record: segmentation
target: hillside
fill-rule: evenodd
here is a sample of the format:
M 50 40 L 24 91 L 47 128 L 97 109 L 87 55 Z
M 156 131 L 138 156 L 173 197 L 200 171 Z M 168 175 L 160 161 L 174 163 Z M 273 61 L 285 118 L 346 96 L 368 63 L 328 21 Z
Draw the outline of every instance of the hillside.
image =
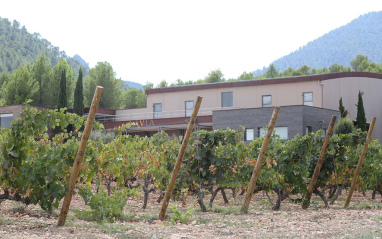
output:
M 273 63 L 279 71 L 283 71 L 289 67 L 297 69 L 304 65 L 317 69 L 330 66 L 333 64 L 337 63 L 346 67 L 350 66 L 350 62 L 358 55 L 363 55 L 368 56 L 369 60 L 380 64 L 382 61 L 382 12 L 370 12 L 355 19 L 346 25 L 331 31 L 288 55 L 274 61 Z M 268 69 L 266 68 L 252 72 L 256 76 L 262 74 Z
M 88 74 L 89 69 L 88 65 L 84 62 L 80 56 L 73 58 L 67 56 L 65 52 L 54 46 L 38 33 L 29 34 L 25 26 L 21 27 L 19 22 L 15 21 L 11 22 L 8 19 L 0 17 L 0 73 L 4 71 L 12 72 L 20 66 L 30 63 L 31 65 L 42 52 L 50 59 L 52 66 L 56 65 L 62 57 L 73 67 L 74 72 L 78 72 L 80 65 L 83 69 L 84 75 Z

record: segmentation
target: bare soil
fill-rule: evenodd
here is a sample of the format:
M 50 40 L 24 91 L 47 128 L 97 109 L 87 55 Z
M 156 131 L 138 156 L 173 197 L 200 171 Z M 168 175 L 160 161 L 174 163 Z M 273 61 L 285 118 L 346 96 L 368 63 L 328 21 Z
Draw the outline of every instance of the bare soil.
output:
M 346 199 L 346 195 L 342 195 L 329 209 L 323 207 L 323 203 L 319 197 L 312 197 L 313 205 L 306 210 L 301 209 L 301 205 L 292 203 L 289 199 L 283 200 L 280 211 L 271 211 L 272 205 L 266 196 L 261 192 L 256 194 L 251 203 L 249 213 L 245 214 L 240 213 L 240 208 L 243 201 L 243 196 L 232 197 L 228 191 L 230 203 L 225 205 L 220 193 L 215 201 L 213 207 L 204 213 L 200 211 L 196 197 L 190 195 L 184 208 L 181 201 L 171 201 L 168 210 L 169 217 L 164 221 L 153 220 L 158 216 L 161 206 L 156 201 L 159 195 L 151 193 L 148 209 L 142 209 L 143 199 L 130 198 L 124 210 L 123 221 L 112 223 L 99 223 L 78 218 L 75 210 L 85 211 L 90 209 L 77 194 L 73 198 L 65 226 L 61 227 L 56 226 L 58 219 L 59 210 L 55 210 L 51 215 L 41 210 L 39 206 L 31 205 L 27 207 L 17 202 L 3 201 L 0 205 L 0 238 L 37 238 L 41 239 L 60 238 L 187 238 L 382 238 L 382 204 L 380 195 L 376 200 L 371 200 L 371 192 L 367 192 L 366 197 L 361 194 L 355 193 L 348 209 L 342 209 Z M 171 209 L 174 204 L 183 212 L 195 208 L 193 215 L 186 223 L 174 223 L 169 219 L 172 215 Z M 206 205 L 211 195 L 206 195 L 205 199 Z M 271 195 L 271 200 L 275 202 L 275 195 Z

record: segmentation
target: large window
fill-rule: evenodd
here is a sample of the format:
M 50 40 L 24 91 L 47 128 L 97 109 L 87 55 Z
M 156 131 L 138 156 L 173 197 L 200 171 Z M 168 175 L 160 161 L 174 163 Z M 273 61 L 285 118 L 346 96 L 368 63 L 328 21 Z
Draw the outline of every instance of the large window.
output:
M 153 106 L 153 117 L 154 119 L 158 119 L 162 118 L 162 103 L 154 103 Z
M 190 117 L 193 111 L 194 105 L 194 101 L 185 101 L 185 115 L 186 117 Z
M 262 98 L 262 107 L 272 107 L 272 96 L 270 95 L 263 95 Z
M 303 105 L 312 106 L 313 106 L 313 92 L 304 92 L 303 95 Z
M 254 129 L 247 128 L 245 132 L 245 139 L 246 141 L 250 141 L 254 140 Z
M 274 132 L 275 134 L 280 136 L 280 139 L 288 139 L 288 127 L 274 127 Z M 266 133 L 267 128 L 259 128 L 259 137 L 264 137 Z
M 13 120 L 13 114 L 0 114 L 0 127 L 3 128 L 9 128 Z
M 222 92 L 221 95 L 221 106 L 224 107 L 233 107 L 233 92 Z

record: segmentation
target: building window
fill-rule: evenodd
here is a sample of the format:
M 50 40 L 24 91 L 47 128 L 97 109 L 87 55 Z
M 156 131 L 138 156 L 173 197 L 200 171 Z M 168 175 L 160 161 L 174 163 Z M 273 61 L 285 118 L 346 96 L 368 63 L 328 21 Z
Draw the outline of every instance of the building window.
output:
M 245 139 L 246 141 L 250 141 L 254 140 L 254 129 L 248 129 L 250 128 L 246 129 L 245 134 Z
M 272 107 L 272 96 L 270 95 L 263 95 L 262 98 L 262 107 Z
M 194 101 L 185 101 L 185 115 L 186 117 L 190 117 L 193 111 L 194 105 Z
M 3 128 L 9 128 L 11 124 L 13 121 L 13 114 L 0 114 L 0 127 Z
M 313 93 L 311 92 L 304 92 L 303 95 L 303 105 L 312 106 L 313 106 Z
M 221 95 L 221 106 L 224 107 L 233 107 L 233 92 L 222 92 Z
M 274 127 L 274 133 L 280 137 L 280 139 L 288 139 L 288 127 Z M 261 128 L 257 129 L 259 130 L 259 137 L 264 137 L 266 133 L 267 128 Z
M 154 119 L 158 119 L 162 118 L 162 103 L 154 103 L 153 106 L 153 117 Z
M 304 133 L 308 134 L 314 132 L 312 130 L 312 126 L 306 126 L 306 132 Z

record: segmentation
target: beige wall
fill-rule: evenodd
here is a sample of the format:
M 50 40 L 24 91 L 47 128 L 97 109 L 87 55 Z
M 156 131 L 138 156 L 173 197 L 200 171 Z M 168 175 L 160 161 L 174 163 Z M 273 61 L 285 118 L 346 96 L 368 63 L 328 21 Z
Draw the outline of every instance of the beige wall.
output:
M 365 110 L 367 122 L 370 123 L 373 116 L 377 117 L 376 124 L 374 129 L 373 136 L 381 141 L 382 137 L 382 80 L 373 78 L 348 77 L 346 78 L 342 78 L 323 81 L 322 82 L 324 86 L 324 108 L 333 109 L 338 110 L 340 97 L 342 97 L 344 106 L 349 112 L 349 117 L 354 120 L 357 115 L 357 109 L 356 105 L 358 101 L 358 91 L 364 92 L 363 97 L 363 102 Z
M 239 87 L 225 88 L 205 89 L 207 90 L 173 92 L 153 94 L 148 95 L 147 102 L 148 110 L 152 110 L 153 103 L 162 103 L 162 112 L 181 111 L 185 111 L 185 101 L 192 100 L 196 100 L 197 96 L 203 96 L 203 101 L 201 107 L 201 112 L 204 109 L 216 109 L 221 107 L 221 93 L 232 91 L 233 93 L 233 108 L 251 108 L 262 107 L 262 95 L 272 95 L 272 106 L 299 105 L 303 105 L 303 100 L 302 96 L 303 92 L 313 92 L 313 104 L 317 107 L 322 107 L 322 87 L 318 81 L 308 81 L 306 82 L 302 82 L 283 84 L 279 84 Z

